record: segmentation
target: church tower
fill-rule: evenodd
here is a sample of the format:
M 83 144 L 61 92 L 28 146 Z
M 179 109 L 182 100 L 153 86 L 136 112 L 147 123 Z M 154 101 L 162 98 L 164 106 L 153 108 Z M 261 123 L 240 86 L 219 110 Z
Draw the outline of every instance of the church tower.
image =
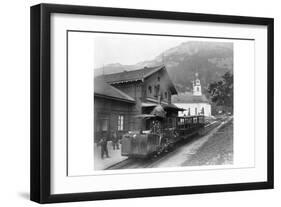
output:
M 191 82 L 193 83 L 193 95 L 196 96 L 202 96 L 201 88 L 201 84 L 199 79 L 198 77 L 198 73 L 195 73 L 195 81 Z

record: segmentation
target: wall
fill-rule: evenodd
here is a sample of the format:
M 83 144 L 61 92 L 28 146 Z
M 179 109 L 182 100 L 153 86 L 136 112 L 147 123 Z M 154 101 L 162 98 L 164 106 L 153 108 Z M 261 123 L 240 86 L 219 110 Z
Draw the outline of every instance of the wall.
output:
M 122 84 L 113 84 L 112 86 L 117 88 L 136 100 L 136 101 L 140 100 L 141 94 L 142 96 L 141 85 L 142 84 L 139 80 L 138 82 L 124 83 L 126 84 L 120 83 Z
M 139 81 L 135 82 L 134 82 L 126 84 L 118 84 L 112 85 L 117 88 L 131 97 L 136 101 L 136 105 L 135 103 L 130 110 L 131 110 L 130 114 L 131 116 L 135 116 L 141 114 L 142 106 L 141 108 L 142 97 L 143 83 Z M 136 130 L 140 129 L 142 124 L 141 119 L 131 119 L 130 122 L 130 130 Z
M 170 100 L 171 94 L 169 86 L 170 87 L 169 81 L 170 82 L 168 75 L 168 73 L 162 69 L 163 70 L 161 70 L 145 79 L 146 90 L 146 94 L 147 98 L 158 100 L 158 97 L 155 97 L 156 92 L 155 91 L 155 86 L 159 85 L 159 90 L 158 95 L 161 95 L 161 102 L 163 102 L 168 103 Z M 153 93 L 150 93 L 148 87 L 151 86 L 152 92 Z M 167 93 L 167 97 L 165 97 L 165 92 Z M 160 81 L 158 81 L 158 78 L 160 78 Z
M 132 109 L 133 109 L 135 104 L 121 101 L 119 101 L 108 99 L 97 97 L 95 97 L 94 102 L 94 111 L 95 115 L 94 116 L 95 120 L 94 124 L 95 128 L 95 133 L 94 138 L 95 142 L 98 142 L 100 138 L 102 129 L 102 121 L 106 121 L 108 122 L 107 127 L 107 136 L 111 136 L 112 130 L 114 131 L 118 131 L 118 116 L 122 115 L 124 117 L 123 124 L 123 130 L 118 133 L 122 134 L 133 128 L 133 124 L 131 122 L 132 113 Z
M 176 103 L 174 104 L 180 108 L 184 108 L 187 111 L 179 112 L 179 116 L 184 116 L 184 115 L 188 116 L 188 109 L 190 109 L 190 114 L 191 116 L 196 115 L 201 113 L 203 107 L 204 109 L 204 115 L 207 116 L 211 116 L 211 105 L 207 103 Z M 196 107 L 197 109 L 197 114 L 196 113 Z
M 0 206 L 22 206 L 29 207 L 38 205 L 28 200 L 29 194 L 29 76 L 29 7 L 40 2 L 46 2 L 76 4 L 118 7 L 128 7 L 142 9 L 167 10 L 191 12 L 214 13 L 235 15 L 275 17 L 275 58 L 275 81 L 275 126 L 275 162 L 276 166 L 275 171 L 275 190 L 267 190 L 191 195 L 131 199 L 108 201 L 56 204 L 51 206 L 65 206 L 69 207 L 84 206 L 122 207 L 131 206 L 139 207 L 148 206 L 209 206 L 223 207 L 252 206 L 279 206 L 281 202 L 281 161 L 281 151 L 279 146 L 281 146 L 281 127 L 279 126 L 281 122 L 281 113 L 280 109 L 281 101 L 281 81 L 279 81 L 281 77 L 281 49 L 280 39 L 281 35 L 281 15 L 279 1 L 275 0 L 259 1 L 231 0 L 233 1 L 218 0 L 206 1 L 200 0 L 195 1 L 179 0 L 168 1 L 158 0 L 121 0 L 95 0 L 71 0 L 67 1 L 57 0 L 33 0 L 27 1 L 21 0 L 1 1 L 1 28 L 0 49 L 1 55 L 0 68 L 0 90 L 1 94 L 0 109 L 0 161 L 1 165 L 0 176 Z

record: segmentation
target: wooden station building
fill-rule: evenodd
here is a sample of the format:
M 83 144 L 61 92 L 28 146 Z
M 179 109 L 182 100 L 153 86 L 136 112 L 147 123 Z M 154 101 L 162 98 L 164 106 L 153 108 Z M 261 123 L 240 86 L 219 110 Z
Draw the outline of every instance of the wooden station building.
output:
M 139 117 L 148 116 L 162 110 L 166 117 L 171 117 L 178 116 L 178 111 L 182 110 L 172 103 L 171 102 L 171 96 L 177 94 L 176 88 L 171 81 L 164 65 L 155 67 L 146 67 L 138 70 L 126 71 L 119 73 L 110 74 L 99 76 L 94 79 L 94 119 L 95 141 L 99 141 L 100 133 L 107 133 L 109 137 L 112 131 L 116 131 L 120 134 L 130 131 L 149 130 L 149 123 Z

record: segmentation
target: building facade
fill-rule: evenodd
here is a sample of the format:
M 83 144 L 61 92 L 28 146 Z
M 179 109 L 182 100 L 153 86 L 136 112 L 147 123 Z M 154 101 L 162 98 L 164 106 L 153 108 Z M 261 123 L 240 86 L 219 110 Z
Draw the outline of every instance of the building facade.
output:
M 94 79 L 94 132 L 95 142 L 99 142 L 98 141 L 102 135 L 102 133 L 106 133 L 106 136 L 110 136 L 111 130 L 122 132 L 129 130 L 128 125 L 130 121 L 130 115 L 135 104 L 135 100 L 127 95 L 121 91 L 113 87 L 106 83 L 103 77 L 99 77 Z
M 106 133 L 109 135 L 112 131 L 116 131 L 121 134 L 125 133 L 129 131 L 146 130 L 149 128 L 149 120 L 143 117 L 148 117 L 155 113 L 155 108 L 159 109 L 159 108 L 163 109 L 163 113 L 168 117 L 177 116 L 180 109 L 171 103 L 171 96 L 177 94 L 177 92 L 168 74 L 164 65 L 160 66 L 154 67 L 147 67 L 137 70 L 98 76 L 94 81 L 94 98 L 95 136 L 97 140 L 101 133 Z
M 200 79 L 199 80 L 198 75 L 196 72 L 195 76 L 195 80 L 192 83 L 193 87 L 192 92 L 179 93 L 179 94 L 172 97 L 172 101 L 177 107 L 185 109 L 185 110 L 179 112 L 179 116 L 193 116 L 198 115 L 211 116 L 211 105 L 208 100 L 204 94 L 202 94 L 202 89 Z

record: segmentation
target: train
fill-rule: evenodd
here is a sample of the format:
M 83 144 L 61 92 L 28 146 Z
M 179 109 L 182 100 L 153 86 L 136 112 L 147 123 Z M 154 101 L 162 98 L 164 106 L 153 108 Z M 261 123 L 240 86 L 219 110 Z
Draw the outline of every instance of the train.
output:
M 173 148 L 175 144 L 190 137 L 200 133 L 204 128 L 208 122 L 203 114 L 198 116 L 178 117 L 161 118 L 152 116 L 148 117 L 141 117 L 145 119 L 149 126 L 149 130 L 145 130 L 133 131 L 126 133 L 122 136 L 121 142 L 122 142 L 121 148 L 121 152 L 122 156 L 126 156 L 130 158 L 147 158 L 151 156 L 156 156 Z

